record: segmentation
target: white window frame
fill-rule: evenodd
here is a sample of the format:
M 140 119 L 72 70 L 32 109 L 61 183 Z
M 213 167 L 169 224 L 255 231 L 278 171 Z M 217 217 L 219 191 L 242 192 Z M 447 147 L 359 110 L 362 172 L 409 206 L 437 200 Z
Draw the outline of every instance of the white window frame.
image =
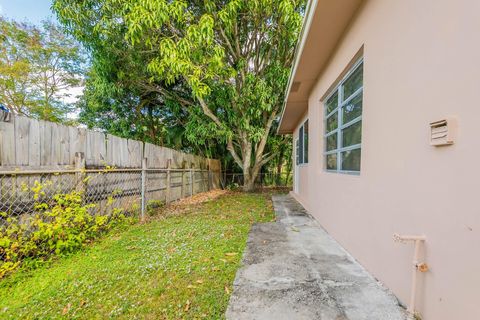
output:
M 360 149 L 361 151 L 361 141 L 357 144 L 346 147 L 343 147 L 343 130 L 357 123 L 362 120 L 363 110 L 363 96 L 362 99 L 362 114 L 358 117 L 344 124 L 343 121 L 343 114 L 342 109 L 352 100 L 363 94 L 363 88 L 364 84 L 362 76 L 362 85 L 344 101 L 343 97 L 343 87 L 346 81 L 358 68 L 363 67 L 363 58 L 360 58 L 350 69 L 336 86 L 326 97 L 323 101 L 324 115 L 324 147 L 323 158 L 325 163 L 324 166 L 325 171 L 329 172 L 350 174 L 359 175 L 361 170 L 361 162 L 359 171 L 345 170 L 341 170 L 342 155 L 341 157 L 342 152 Z M 337 113 L 337 129 L 327 133 L 327 119 L 336 113 Z M 336 108 L 327 114 L 328 111 L 326 102 L 337 93 L 338 95 L 338 103 Z M 337 133 L 337 148 L 333 150 L 327 151 L 327 138 Z M 332 169 L 327 169 L 327 156 L 333 154 L 337 154 L 337 160 L 336 170 Z M 363 128 L 363 122 L 362 124 L 362 130 Z
M 310 134 L 307 134 L 307 138 L 305 140 L 305 126 L 308 122 L 308 118 L 307 118 L 298 129 L 298 133 L 297 138 L 295 143 L 296 157 L 296 165 L 299 166 L 308 165 L 308 139 L 309 141 L 308 135 Z M 302 148 L 301 152 L 299 152 L 300 148 L 301 146 Z M 310 131 L 309 127 L 309 123 L 308 126 L 308 131 Z M 307 157 L 305 157 L 305 154 L 307 154 Z M 302 135 L 299 134 L 302 132 Z M 307 144 L 304 142 L 307 141 Z M 299 156 L 301 155 L 302 157 Z

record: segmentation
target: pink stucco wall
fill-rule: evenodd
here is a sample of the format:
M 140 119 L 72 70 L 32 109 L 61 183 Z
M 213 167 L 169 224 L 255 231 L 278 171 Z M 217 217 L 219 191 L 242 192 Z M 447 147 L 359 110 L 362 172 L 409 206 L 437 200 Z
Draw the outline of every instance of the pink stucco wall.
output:
M 392 235 L 397 232 L 404 234 L 424 234 L 428 237 L 423 255 L 432 270 L 419 276 L 417 307 L 425 320 L 480 319 L 480 163 L 480 0 L 369 0 L 362 6 L 318 80 L 310 95 L 308 114 L 310 129 L 309 165 L 300 168 L 300 199 L 321 224 L 362 264 L 397 295 L 406 304 L 409 296 L 413 246 L 393 242 Z M 359 176 L 325 172 L 323 168 L 323 105 L 320 100 L 363 45 L 364 47 L 364 94 L 361 172 Z M 455 145 L 437 148 L 429 145 L 429 123 L 453 114 L 458 118 L 459 130 Z

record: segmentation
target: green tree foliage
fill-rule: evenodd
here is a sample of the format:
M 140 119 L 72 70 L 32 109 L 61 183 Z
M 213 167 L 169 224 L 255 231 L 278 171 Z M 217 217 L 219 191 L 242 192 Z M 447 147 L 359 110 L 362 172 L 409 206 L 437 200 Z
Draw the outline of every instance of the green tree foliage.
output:
M 188 111 L 174 99 L 165 99 L 163 95 L 157 92 L 144 91 L 139 83 L 128 83 L 118 78 L 113 74 L 106 77 L 97 73 L 95 62 L 93 68 L 88 75 L 83 97 L 79 100 L 80 116 L 79 120 L 90 128 L 100 128 L 112 134 L 127 138 L 135 139 L 188 151 L 190 146 L 184 136 L 185 125 L 188 120 Z M 172 90 L 178 90 L 172 86 Z
M 213 138 L 221 141 L 244 174 L 244 190 L 251 190 L 255 179 L 263 166 L 276 155 L 275 143 L 271 143 L 272 139 L 282 139 L 272 135 L 283 102 L 285 88 L 302 19 L 304 0 L 233 0 L 227 1 L 135 0 L 56 0 L 53 5 L 61 20 L 78 39 L 95 52 L 105 53 L 111 45 L 118 46 L 129 55 L 142 56 L 139 60 L 146 69 L 147 77 L 141 77 L 142 86 L 155 86 L 155 90 L 161 93 L 164 99 L 173 99 L 189 109 L 189 117 L 186 129 L 188 139 L 197 143 L 205 143 Z M 190 96 L 179 95 L 168 87 L 180 84 L 190 90 Z M 101 62 L 109 58 L 101 53 Z M 114 39 L 112 35 L 123 36 Z
M 51 121 L 61 121 L 66 120 L 66 115 L 72 110 L 72 105 L 65 103 L 65 99 L 71 96 L 70 89 L 81 85 L 82 73 L 85 60 L 79 45 L 74 39 L 65 35 L 58 26 L 49 21 L 45 21 L 41 28 L 25 23 L 10 21 L 0 17 L 0 103 L 4 104 L 14 113 Z
M 123 1 L 111 1 L 106 5 L 92 1 L 76 1 L 55 4 L 57 8 L 63 8 L 60 17 L 76 17 L 61 20 L 71 32 L 90 51 L 92 66 L 86 77 L 84 94 L 79 103 L 80 111 L 80 121 L 91 128 L 95 127 L 126 138 L 132 138 L 187 151 L 207 154 L 204 150 L 196 148 L 197 144 L 189 142 L 185 137 L 185 127 L 188 120 L 188 111 L 185 107 L 191 100 L 191 91 L 180 81 L 168 85 L 163 81 L 153 78 L 148 69 L 148 64 L 155 56 L 155 52 L 150 49 L 150 44 L 138 43 L 134 46 L 127 40 L 127 29 L 118 17 L 118 12 L 122 10 Z

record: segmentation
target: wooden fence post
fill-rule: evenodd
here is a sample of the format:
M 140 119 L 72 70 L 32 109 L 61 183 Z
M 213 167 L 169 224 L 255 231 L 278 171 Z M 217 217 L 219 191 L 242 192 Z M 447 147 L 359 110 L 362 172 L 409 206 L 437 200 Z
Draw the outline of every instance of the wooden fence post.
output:
M 145 218 L 146 202 L 146 176 L 147 162 L 147 158 L 143 158 L 142 161 L 141 181 L 141 219 L 143 222 Z
M 210 191 L 211 189 L 211 181 L 212 183 L 211 178 L 212 180 L 211 175 L 211 171 L 210 164 L 207 164 L 207 191 Z
M 167 160 L 166 177 L 166 188 L 165 203 L 167 204 L 171 202 L 171 159 L 169 159 Z
M 75 168 L 75 178 L 76 182 L 75 189 L 77 192 L 84 193 L 85 191 L 85 185 L 84 181 L 85 177 L 85 171 L 86 165 L 85 156 L 83 152 L 77 152 L 76 151 L 74 160 Z
M 181 194 L 181 198 L 185 198 L 186 196 L 186 181 L 185 176 L 186 164 L 184 161 L 182 164 L 182 172 L 181 170 L 182 178 Z
M 190 187 L 191 189 L 190 196 L 193 196 L 194 194 L 194 176 L 193 174 L 194 166 L 195 165 L 191 164 L 190 169 Z

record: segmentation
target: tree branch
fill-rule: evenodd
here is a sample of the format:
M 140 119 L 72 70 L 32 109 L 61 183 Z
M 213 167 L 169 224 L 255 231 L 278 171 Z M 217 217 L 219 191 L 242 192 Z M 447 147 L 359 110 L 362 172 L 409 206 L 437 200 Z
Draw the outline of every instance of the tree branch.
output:
M 238 165 L 243 169 L 243 163 L 242 161 L 235 150 L 233 143 L 232 138 L 228 138 L 227 145 L 227 149 L 231 154 L 234 159 L 234 160 L 237 164 Z
M 210 110 L 208 106 L 205 102 L 203 98 L 199 97 L 196 98 L 199 100 L 199 101 L 203 111 L 205 115 L 211 119 L 218 127 L 222 128 L 223 126 L 221 122 L 215 114 Z
M 272 111 L 268 119 L 265 127 L 265 131 L 260 141 L 256 150 L 255 159 L 255 163 L 257 163 L 261 161 L 263 154 L 264 149 L 267 143 L 270 132 L 270 130 L 272 126 L 277 113 L 276 111 Z

